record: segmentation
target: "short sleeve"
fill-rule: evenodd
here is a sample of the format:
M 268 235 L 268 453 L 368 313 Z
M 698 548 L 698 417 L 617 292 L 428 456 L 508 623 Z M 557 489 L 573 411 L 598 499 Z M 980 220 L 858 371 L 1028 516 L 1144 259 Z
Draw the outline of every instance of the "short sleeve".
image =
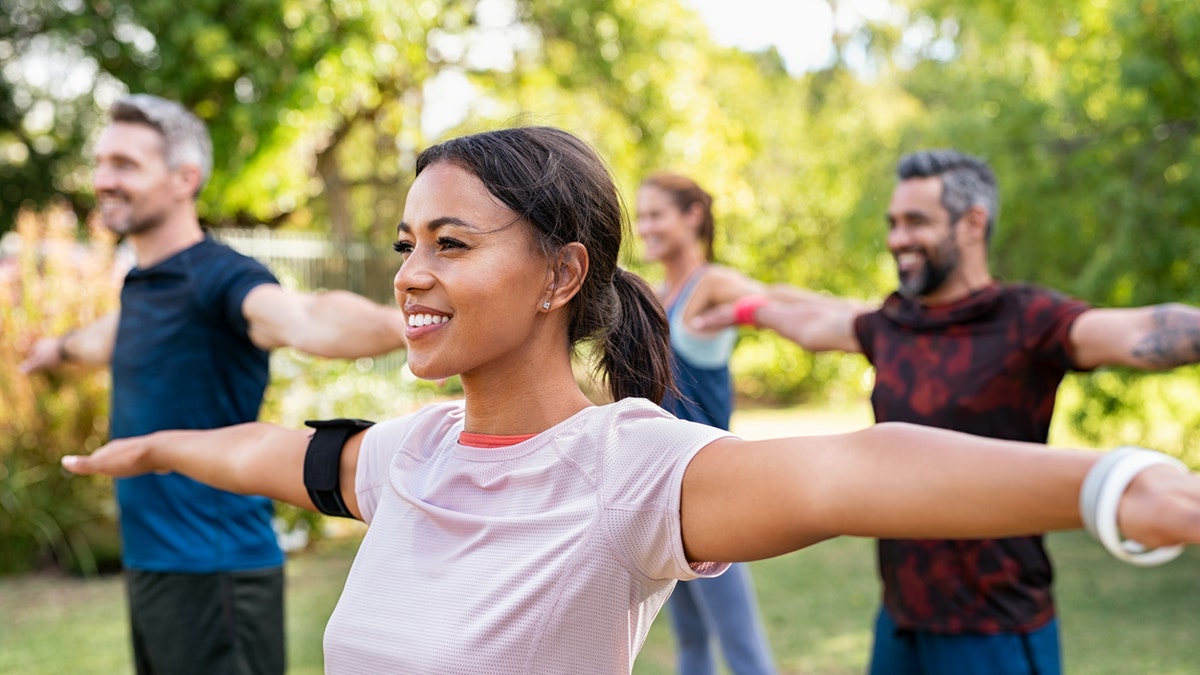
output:
M 439 448 L 457 437 L 461 430 L 463 411 L 462 401 L 426 404 L 419 411 L 400 417 L 375 424 L 366 431 L 360 446 L 355 478 L 355 491 L 362 520 L 370 524 L 385 493 L 392 484 L 391 472 L 394 461 L 399 454 L 416 455 L 427 458 L 437 453 Z
M 220 317 L 221 321 L 241 334 L 248 333 L 249 325 L 243 313 L 243 303 L 250 291 L 263 284 L 279 284 L 278 280 L 264 264 L 210 238 L 190 253 L 187 263 L 193 274 L 204 282 L 197 284 L 200 307 Z
M 255 288 L 264 284 L 278 285 L 278 281 L 268 269 L 256 260 L 246 258 L 234 271 L 222 300 L 223 311 L 228 322 L 243 331 L 248 331 L 249 325 L 243 311 L 243 306 L 246 296 Z
M 1021 307 L 1024 331 L 1023 338 L 1027 347 L 1036 359 L 1063 371 L 1075 369 L 1070 346 L 1070 330 L 1077 317 L 1092 308 L 1089 304 L 1056 291 L 1029 286 L 1024 288 L 1025 299 Z
M 863 354 L 869 362 L 874 363 L 874 352 L 875 322 L 880 314 L 877 310 L 860 314 L 855 317 L 853 321 L 853 328 L 855 335 Z
M 379 423 L 367 429 L 360 446 L 355 478 L 355 492 L 361 517 L 365 523 L 370 524 L 388 481 L 388 471 L 392 458 L 396 453 L 405 424 L 402 418 Z
M 732 436 L 729 432 L 702 424 L 676 419 L 648 402 L 642 407 L 626 410 L 610 428 L 610 451 L 605 458 L 601 491 L 605 528 L 617 554 L 631 570 L 649 579 L 689 579 L 720 574 L 728 566 L 721 562 L 689 564 L 683 549 L 680 513 L 682 481 L 688 464 L 700 450 L 717 439 Z

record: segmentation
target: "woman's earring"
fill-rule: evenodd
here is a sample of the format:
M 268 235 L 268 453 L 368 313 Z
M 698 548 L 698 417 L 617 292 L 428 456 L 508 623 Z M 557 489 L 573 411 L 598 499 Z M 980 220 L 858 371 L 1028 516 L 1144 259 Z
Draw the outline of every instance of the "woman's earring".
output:
M 542 308 L 547 310 L 550 309 L 551 305 L 550 301 L 546 301 L 542 303 Z

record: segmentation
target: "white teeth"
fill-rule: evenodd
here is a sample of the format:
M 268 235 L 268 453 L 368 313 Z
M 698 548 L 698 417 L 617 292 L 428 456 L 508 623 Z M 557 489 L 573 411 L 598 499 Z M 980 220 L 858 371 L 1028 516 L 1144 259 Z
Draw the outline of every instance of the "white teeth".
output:
M 420 327 L 435 324 L 443 323 L 449 320 L 447 316 L 427 314 L 413 314 L 408 316 L 408 325 L 411 327 Z

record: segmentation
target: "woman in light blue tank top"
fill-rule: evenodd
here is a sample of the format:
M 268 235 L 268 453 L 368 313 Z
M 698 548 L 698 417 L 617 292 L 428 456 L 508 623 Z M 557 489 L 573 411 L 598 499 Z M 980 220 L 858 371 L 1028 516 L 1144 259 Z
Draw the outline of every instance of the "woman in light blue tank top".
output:
M 733 391 L 728 364 L 737 338 L 736 329 L 730 328 L 702 335 L 687 327 L 690 318 L 713 305 L 728 303 L 746 294 L 763 292 L 760 284 L 733 269 L 713 263 L 714 222 L 711 196 L 688 177 L 670 174 L 656 174 L 644 180 L 637 193 L 637 233 L 643 244 L 645 258 L 662 264 L 665 280 L 659 291 L 669 318 L 672 367 L 679 396 L 668 394 L 661 405 L 678 417 L 728 430 L 733 406 Z M 667 604 L 678 651 L 678 672 L 682 675 L 709 675 L 717 672 L 714 648 L 718 645 L 730 672 L 736 675 L 775 673 L 770 646 L 760 621 L 751 577 L 746 564 L 735 564 L 722 576 L 678 583 Z

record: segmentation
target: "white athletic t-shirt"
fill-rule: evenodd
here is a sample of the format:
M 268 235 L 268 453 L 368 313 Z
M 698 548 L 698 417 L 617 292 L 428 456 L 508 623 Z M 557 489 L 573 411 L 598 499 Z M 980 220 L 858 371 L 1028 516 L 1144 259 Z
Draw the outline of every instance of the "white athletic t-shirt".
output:
M 716 575 L 727 569 L 725 563 L 688 564 L 682 548 L 679 512 L 683 472 L 697 450 L 729 432 L 676 419 L 644 399 L 626 399 L 614 404 L 588 408 L 529 440 L 504 448 L 475 448 L 457 443 L 464 424 L 462 402 L 433 404 L 413 414 L 373 426 L 364 436 L 356 478 L 358 502 L 368 529 L 324 636 L 327 673 L 479 674 L 628 673 L 653 620 L 677 580 Z

